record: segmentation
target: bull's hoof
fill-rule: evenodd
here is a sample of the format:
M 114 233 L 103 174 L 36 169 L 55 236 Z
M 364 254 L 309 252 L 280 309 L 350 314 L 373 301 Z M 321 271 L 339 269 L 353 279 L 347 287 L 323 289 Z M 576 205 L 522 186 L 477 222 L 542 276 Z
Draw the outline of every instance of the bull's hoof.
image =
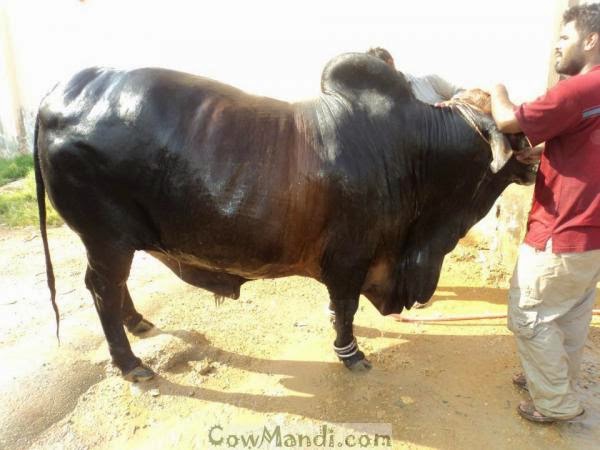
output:
M 147 381 L 151 379 L 155 376 L 155 372 L 147 366 L 141 364 L 136 367 L 130 371 L 125 374 L 123 374 L 123 378 L 128 381 L 133 382 Z
M 154 328 L 154 324 L 147 320 L 143 318 L 138 322 L 138 323 L 132 326 L 131 327 L 127 326 L 128 331 L 136 336 L 147 332 Z
M 355 373 L 361 373 L 369 371 L 372 367 L 372 365 L 365 357 L 364 353 L 361 350 L 354 355 L 346 359 L 342 360 L 346 368 Z

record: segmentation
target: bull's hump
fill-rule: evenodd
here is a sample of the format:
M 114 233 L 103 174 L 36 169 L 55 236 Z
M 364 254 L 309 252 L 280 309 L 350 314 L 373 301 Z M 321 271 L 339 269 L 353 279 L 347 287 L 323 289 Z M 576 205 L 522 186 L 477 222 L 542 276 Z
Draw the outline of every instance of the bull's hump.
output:
M 405 100 L 412 97 L 410 87 L 404 77 L 381 60 L 370 55 L 359 53 L 347 53 L 332 59 L 326 66 L 322 74 L 321 83 L 321 88 L 324 93 L 337 93 L 349 95 L 353 97 L 368 92 L 376 93 L 399 100 Z

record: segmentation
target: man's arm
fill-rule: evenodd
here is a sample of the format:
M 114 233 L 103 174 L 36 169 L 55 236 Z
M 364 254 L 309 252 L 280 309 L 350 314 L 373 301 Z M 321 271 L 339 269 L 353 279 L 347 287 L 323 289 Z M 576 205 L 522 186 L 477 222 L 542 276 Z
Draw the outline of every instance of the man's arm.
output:
M 515 106 L 510 100 L 505 86 L 501 84 L 494 86 L 491 92 L 491 99 L 492 115 L 499 130 L 504 133 L 517 133 L 522 131 L 521 127 L 516 118 L 514 110 Z
M 439 96 L 443 98 L 444 101 L 450 100 L 453 96 L 460 92 L 464 90 L 462 87 L 457 86 L 446 80 L 438 75 L 433 74 L 426 77 L 433 88 Z

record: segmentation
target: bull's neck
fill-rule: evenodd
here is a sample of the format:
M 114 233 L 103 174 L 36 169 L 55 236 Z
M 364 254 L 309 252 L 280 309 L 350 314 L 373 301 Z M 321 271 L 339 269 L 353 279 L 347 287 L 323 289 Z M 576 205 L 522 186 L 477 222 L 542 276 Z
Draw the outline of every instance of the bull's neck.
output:
M 457 152 L 470 144 L 469 139 L 473 133 L 462 117 L 454 110 L 447 108 L 436 107 L 426 104 L 418 103 L 413 107 L 416 109 L 414 116 L 418 123 L 414 128 L 420 129 L 416 137 L 418 141 L 418 145 L 423 151 L 434 152 L 443 152 L 453 147 Z
M 495 175 L 487 168 L 491 150 L 481 135 L 469 125 L 459 112 L 450 108 L 442 108 L 419 104 L 415 106 L 416 110 L 414 115 L 421 127 L 414 137 L 422 157 L 419 161 L 426 161 L 426 165 L 422 165 L 418 168 L 419 178 L 428 184 L 435 180 L 436 186 L 440 186 L 439 194 L 443 196 L 451 192 L 463 192 L 458 197 L 470 205 L 468 216 L 464 225 L 468 228 L 480 219 L 491 207 L 496 199 L 509 183 L 504 177 Z M 446 191 L 442 188 L 446 184 Z M 470 198 L 464 196 L 469 194 Z

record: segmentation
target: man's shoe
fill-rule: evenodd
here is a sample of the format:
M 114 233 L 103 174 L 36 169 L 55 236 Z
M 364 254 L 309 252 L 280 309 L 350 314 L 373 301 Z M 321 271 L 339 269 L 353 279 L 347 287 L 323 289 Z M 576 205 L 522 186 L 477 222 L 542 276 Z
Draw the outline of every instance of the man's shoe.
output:
M 580 416 L 584 413 L 584 409 L 579 413 L 570 417 L 564 417 L 558 418 L 546 416 L 537 411 L 532 401 L 524 401 L 519 404 L 517 410 L 520 416 L 530 421 L 538 423 L 568 422 Z

